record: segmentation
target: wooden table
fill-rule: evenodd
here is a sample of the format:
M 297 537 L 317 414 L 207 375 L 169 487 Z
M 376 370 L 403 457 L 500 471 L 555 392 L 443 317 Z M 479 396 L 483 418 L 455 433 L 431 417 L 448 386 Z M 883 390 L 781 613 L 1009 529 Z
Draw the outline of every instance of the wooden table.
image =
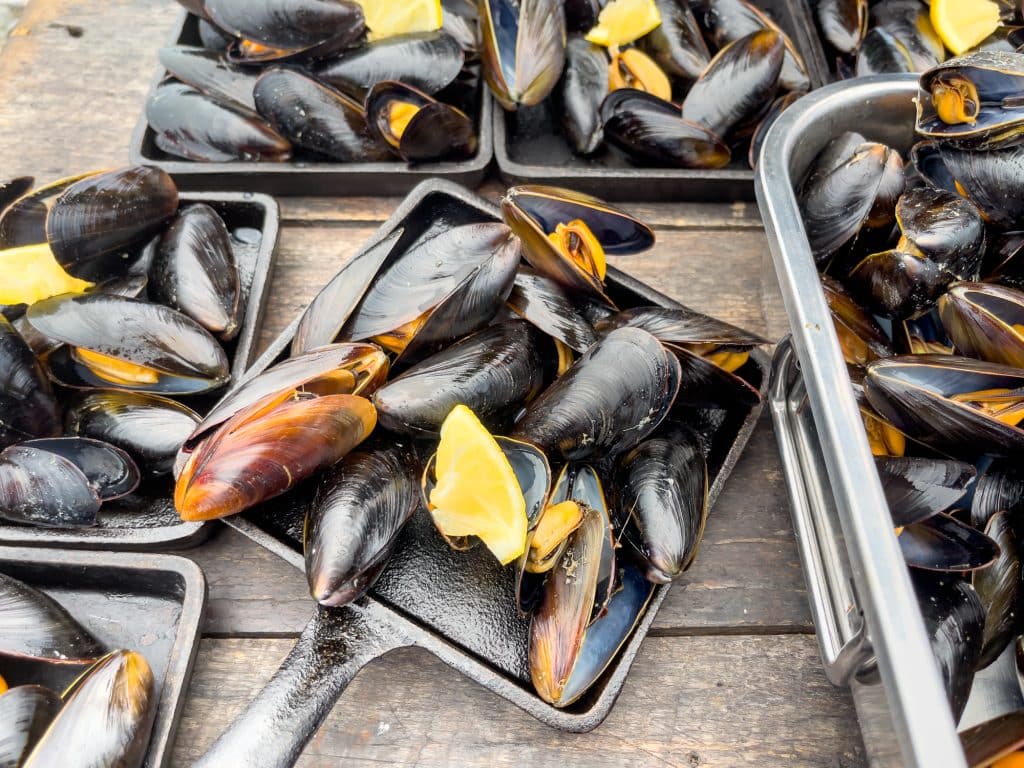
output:
M 570 735 L 551 730 L 418 649 L 400 650 L 369 666 L 353 683 L 300 760 L 300 766 L 395 764 L 425 766 L 463 765 L 714 766 L 860 766 L 865 758 L 850 698 L 827 683 L 820 668 L 773 435 L 765 418 L 712 513 L 702 549 L 693 569 L 673 588 L 641 650 L 616 707 L 604 725 L 592 734 Z M 179 10 L 171 0 L 33 0 L 0 57 L 0 177 L 33 174 L 40 182 L 87 170 L 126 164 L 128 141 L 156 65 L 156 49 L 166 41 Z M 184 717 L 178 733 L 174 764 L 184 766 L 201 754 L 275 670 L 312 612 L 303 575 L 224 526 L 217 525 L 208 543 L 186 553 L 202 565 L 209 582 L 208 616 Z M 627 206 L 657 227 L 658 245 L 651 254 L 621 262 L 623 268 L 687 304 L 758 332 L 769 331 L 760 291 L 766 243 L 754 205 L 646 204 Z M 291 199 L 281 200 L 284 218 L 278 262 L 260 348 L 275 336 L 396 206 L 396 199 Z M 481 192 L 495 198 L 500 186 L 491 181 Z

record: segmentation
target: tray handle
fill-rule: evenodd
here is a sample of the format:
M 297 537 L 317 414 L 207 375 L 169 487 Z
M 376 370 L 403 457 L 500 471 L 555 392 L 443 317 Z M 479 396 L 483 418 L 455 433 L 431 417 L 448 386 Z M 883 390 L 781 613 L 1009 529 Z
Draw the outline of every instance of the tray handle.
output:
M 873 661 L 873 651 L 865 620 L 857 600 L 835 511 L 835 506 L 807 402 L 805 390 L 789 337 L 778 345 L 773 363 L 770 390 L 770 407 L 791 502 L 791 512 L 820 652 L 826 676 L 835 686 L 848 687 L 854 677 Z
M 360 606 L 330 609 L 319 607 L 279 669 L 256 697 L 217 740 L 207 753 L 194 764 L 194 768 L 222 768 L 226 766 L 245 766 L 249 768 L 288 768 L 293 765 L 349 683 L 366 664 L 389 651 L 413 643 L 395 625 L 374 615 L 371 609 Z

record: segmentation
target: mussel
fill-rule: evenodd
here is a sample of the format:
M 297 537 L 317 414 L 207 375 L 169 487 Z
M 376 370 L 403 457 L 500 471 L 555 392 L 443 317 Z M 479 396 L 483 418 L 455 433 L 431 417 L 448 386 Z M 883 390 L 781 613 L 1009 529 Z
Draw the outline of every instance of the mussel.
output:
M 896 205 L 896 219 L 902 236 L 896 250 L 912 253 L 932 260 L 961 280 L 977 279 L 985 246 L 985 224 L 978 208 L 968 200 L 944 190 L 923 186 L 903 192 Z
M 46 218 L 56 199 L 66 190 L 78 182 L 97 174 L 97 172 L 90 172 L 60 179 L 25 193 L 9 203 L 0 215 L 0 245 L 3 249 L 44 243 L 46 240 Z
M 914 0 L 879 0 L 871 3 L 869 24 L 872 29 L 882 31 L 898 42 L 901 48 L 905 49 L 909 58 L 910 69 L 904 71 L 923 72 L 936 65 L 946 57 L 946 53 L 944 43 L 931 24 L 928 6 Z
M 519 266 L 512 290 L 508 298 L 508 305 L 514 312 L 545 333 L 576 352 L 584 352 L 597 340 L 592 325 L 572 301 L 562 286 L 553 280 L 538 273 L 526 266 Z
M 972 768 L 981 768 L 981 766 L 991 766 L 995 768 L 1010 768 L 1019 763 L 1019 753 L 1024 751 L 1024 708 L 1000 715 L 961 732 L 960 737 L 967 763 Z
M 867 33 L 857 54 L 854 73 L 859 78 L 873 75 L 898 73 L 915 71 L 913 57 L 904 43 L 882 27 L 873 27 Z
M 472 119 L 462 111 L 406 84 L 395 81 L 379 81 L 368 91 L 365 102 L 367 129 L 379 142 L 407 162 L 421 162 L 452 158 L 470 158 L 476 153 L 478 144 Z
M 816 15 L 825 40 L 841 54 L 853 54 L 857 52 L 867 32 L 868 26 L 868 0 L 823 0 L 817 4 Z
M 35 303 L 27 312 L 27 319 L 38 332 L 66 344 L 49 354 L 46 362 L 49 375 L 60 384 L 72 387 L 115 387 L 166 394 L 193 394 L 217 388 L 230 379 L 227 355 L 214 338 L 192 319 L 168 307 L 99 292 L 76 296 L 61 296 Z
M 230 64 L 221 54 L 202 47 L 177 46 L 159 49 L 158 56 L 161 65 L 176 79 L 218 100 L 237 104 L 250 110 L 256 110 L 253 92 L 258 76 L 248 69 Z
M 886 457 L 876 459 L 876 465 L 892 518 L 894 527 L 909 526 L 948 511 L 965 495 L 968 485 L 975 479 L 975 469 L 969 464 L 957 461 L 916 457 Z
M 23 582 L 0 573 L 0 657 L 27 660 L 36 660 L 59 664 L 90 664 L 106 654 L 106 649 L 59 604 L 47 595 Z
M 954 181 L 955 189 L 964 195 L 980 209 L 989 224 L 999 227 L 1009 227 L 1024 221 L 1024 188 L 1021 181 L 1024 177 L 1024 147 L 1017 146 L 1002 150 L 982 151 L 962 150 L 943 144 L 939 150 L 945 173 Z
M 603 140 L 603 128 L 600 116 L 600 107 L 609 91 L 609 78 L 606 53 L 599 47 L 580 37 L 569 38 L 566 51 L 566 65 L 558 90 L 562 109 L 562 125 L 567 138 L 574 151 L 582 155 L 590 155 L 598 150 Z
M 21 685 L 0 693 L 0 765 L 10 768 L 20 766 L 56 715 L 61 707 L 60 697 L 55 692 L 38 685 Z
M 1024 505 L 1024 471 L 1018 468 L 1018 464 L 1011 460 L 996 460 L 988 463 L 979 473 L 971 499 L 970 512 L 971 523 L 981 531 L 985 528 L 992 516 L 1002 511 L 1007 511 L 1013 519 L 1019 516 Z
M 982 265 L 982 277 L 987 282 L 995 283 L 1020 290 L 1024 289 L 1024 232 L 1017 230 L 1003 231 L 990 240 Z
M 638 41 L 638 45 L 652 57 L 666 74 L 688 80 L 696 80 L 707 66 L 711 57 L 696 20 L 687 0 L 654 0 L 661 17 L 661 24 Z
M 839 282 L 826 275 L 821 275 L 821 283 L 844 358 L 849 365 L 863 366 L 872 360 L 892 356 L 892 350 L 888 337 L 872 316 L 859 305 Z
M 940 514 L 897 530 L 897 536 L 905 562 L 911 569 L 949 573 L 969 573 L 992 567 L 999 553 L 999 546 L 991 538 L 950 514 Z
M 403 527 L 419 506 L 418 464 L 412 451 L 397 443 L 350 453 L 318 481 L 316 497 L 307 515 L 304 546 L 307 578 L 313 598 L 325 606 L 341 606 L 357 598 L 371 587 L 385 566 Z
M 1008 513 L 1000 512 L 990 518 L 984 533 L 998 544 L 1000 551 L 999 555 L 992 564 L 973 573 L 971 579 L 972 584 L 985 609 L 985 620 L 981 656 L 977 668 L 983 668 L 993 663 L 1021 630 L 1021 591 L 1022 577 L 1020 555 L 1017 537 Z
M 1024 367 L 1024 294 L 1012 288 L 993 284 L 964 282 L 953 285 L 937 302 L 944 328 L 958 351 L 964 355 L 1016 367 Z
M 956 275 L 933 260 L 895 249 L 890 249 L 869 255 L 853 267 L 846 280 L 846 284 L 866 309 L 880 316 L 901 320 L 913 317 L 929 309 L 950 284 L 957 280 Z
M 6 318 L 0 315 L 0 449 L 27 439 L 52 435 L 57 431 L 59 419 L 58 406 L 48 379 L 29 346 Z
M 291 52 L 309 51 L 330 44 L 334 47 L 342 47 L 358 42 L 365 34 L 365 21 L 361 5 L 349 0 L 219 0 L 204 0 L 204 10 L 210 20 L 234 37 L 256 42 L 270 48 Z
M 0 184 L 0 215 L 2 215 L 11 204 L 16 200 L 22 197 L 31 190 L 35 182 L 34 178 L 30 176 L 22 176 L 4 181 Z

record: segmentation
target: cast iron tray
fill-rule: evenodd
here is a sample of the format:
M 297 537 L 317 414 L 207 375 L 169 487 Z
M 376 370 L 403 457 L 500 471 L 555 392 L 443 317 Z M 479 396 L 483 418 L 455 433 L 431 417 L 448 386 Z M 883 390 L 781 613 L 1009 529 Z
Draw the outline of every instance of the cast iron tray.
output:
M 181 521 L 169 496 L 143 489 L 122 499 L 104 505 L 97 527 L 81 529 L 48 529 L 0 521 L 0 545 L 139 550 L 182 548 L 199 543 L 210 528 L 202 523 Z M 277 202 L 267 195 L 247 193 L 214 192 L 210 193 L 181 193 L 180 206 L 198 202 L 209 204 L 224 220 L 229 232 L 257 230 L 262 234 L 258 242 L 243 242 L 232 236 L 233 252 L 239 268 L 245 312 L 242 327 L 237 337 L 225 345 L 230 360 L 233 379 L 240 377 L 253 360 L 258 333 L 262 323 L 277 246 L 280 215 Z M 200 412 L 212 406 L 217 397 L 182 399 L 190 407 Z
M 747 164 L 747 154 L 735 155 L 730 166 L 717 170 L 696 170 L 637 166 L 618 150 L 608 146 L 593 158 L 581 158 L 571 150 L 558 125 L 560 116 L 550 98 L 537 107 L 506 113 L 496 102 L 493 107 L 495 156 L 502 180 L 510 185 L 527 183 L 562 185 L 611 200 L 655 201 L 682 200 L 704 202 L 754 200 L 754 173 Z M 792 39 L 807 65 L 812 88 L 817 88 L 831 80 L 812 15 L 805 0 L 755 0 L 755 4 L 766 11 Z
M 552 727 L 575 732 L 590 731 L 603 721 L 617 698 L 630 666 L 668 590 L 668 585 L 655 589 L 645 615 L 610 667 L 580 701 L 565 709 L 557 709 L 542 701 L 532 690 L 527 659 L 529 620 L 519 617 L 513 601 L 513 569 L 502 569 L 482 546 L 467 553 L 455 553 L 439 537 L 427 512 L 421 508 L 406 526 L 392 559 L 368 598 L 344 609 L 319 609 L 274 677 L 198 765 L 291 766 L 353 676 L 369 661 L 397 647 L 414 645 L 427 649 L 447 663 Z M 456 185 L 428 180 L 415 189 L 363 249 L 363 253 L 401 225 L 416 233 L 438 222 L 457 224 L 500 220 L 497 208 Z M 228 523 L 302 570 L 302 536 L 306 502 L 301 493 L 292 493 L 245 515 L 227 519 Z M 744 411 L 701 411 L 700 425 L 709 442 L 710 502 L 715 500 L 754 428 L 761 409 L 760 405 Z M 677 303 L 614 268 L 608 268 L 608 294 L 622 306 L 654 303 L 676 307 Z M 768 358 L 757 350 L 739 373 L 764 395 L 767 384 Z M 285 354 L 299 320 L 294 321 L 246 375 L 256 375 Z
M 362 195 L 384 196 L 405 194 L 421 181 L 433 177 L 447 179 L 473 188 L 483 181 L 493 156 L 492 104 L 483 87 L 477 123 L 479 146 L 476 156 L 467 160 L 416 164 L 393 162 L 345 163 L 308 160 L 284 162 L 235 162 L 219 163 L 190 161 L 167 154 L 154 145 L 154 134 L 147 121 L 144 108 L 129 145 L 131 162 L 159 167 L 171 174 L 182 189 L 240 189 L 282 195 L 347 196 Z M 184 11 L 167 45 L 200 45 L 197 18 Z M 167 73 L 161 68 L 154 79 L 146 101 Z
M 206 597 L 206 581 L 200 568 L 188 559 L 170 555 L 82 552 L 0 547 L 0 573 L 21 580 L 54 598 L 101 642 L 111 649 L 124 648 L 141 652 L 152 667 L 157 705 L 144 767 L 161 768 L 170 762 L 173 736 L 182 712 L 185 694 L 198 648 L 200 628 Z M 32 683 L 31 677 L 19 678 L 26 671 L 15 665 L 3 668 L 4 678 L 12 685 Z M 51 679 L 51 685 L 66 685 L 76 677 L 75 668 L 59 673 L 68 679 Z

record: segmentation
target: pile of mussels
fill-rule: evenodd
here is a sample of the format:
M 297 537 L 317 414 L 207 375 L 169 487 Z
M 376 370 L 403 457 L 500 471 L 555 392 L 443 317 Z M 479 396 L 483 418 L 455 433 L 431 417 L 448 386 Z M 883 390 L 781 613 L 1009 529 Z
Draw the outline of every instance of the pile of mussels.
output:
M 695 556 L 707 514 L 708 473 L 703 440 L 694 427 L 710 407 L 717 413 L 750 409 L 760 394 L 735 372 L 747 364 L 749 350 L 764 339 L 688 309 L 648 306 L 619 311 L 605 292 L 605 254 L 632 254 L 653 245 L 653 231 L 632 216 L 593 198 L 549 187 L 510 188 L 502 203 L 503 221 L 454 226 L 441 218 L 409 238 L 400 227 L 347 264 L 310 304 L 295 329 L 289 357 L 244 383 L 216 406 L 183 445 L 177 467 L 176 507 L 186 520 L 219 518 L 248 509 L 308 481 L 316 487 L 305 525 L 306 569 L 312 596 L 324 606 L 342 606 L 367 592 L 386 565 L 403 526 L 421 506 L 428 509 L 439 428 L 456 406 L 467 406 L 494 435 L 512 467 L 526 503 L 531 545 L 517 562 L 519 610 L 533 613 L 530 659 L 535 687 L 545 700 L 562 707 L 577 699 L 609 663 L 636 623 L 656 583 L 666 583 L 683 573 Z M 544 546 L 532 537 L 547 511 L 570 499 L 584 513 L 565 525 L 547 523 Z M 461 539 L 448 542 L 461 549 L 475 542 Z
M 749 145 L 748 161 L 753 167 L 765 132 L 777 115 L 811 87 L 805 62 L 790 39 L 762 9 L 747 0 L 650 0 L 654 27 L 617 34 L 614 11 L 616 0 L 539 0 L 531 3 L 508 0 L 480 0 L 483 76 L 506 111 L 543 104 L 550 98 L 568 143 L 578 155 L 592 156 L 614 146 L 636 164 L 699 169 L 723 168 Z M 601 35 L 602 45 L 590 42 L 598 25 L 611 27 L 611 38 Z
M 1024 452 L 1024 256 L 1024 201 L 1018 191 L 1024 179 L 1024 112 L 1017 106 L 1024 95 L 1024 54 L 975 53 L 949 61 L 922 74 L 917 102 L 917 143 L 907 163 L 895 149 L 849 132 L 832 141 L 815 160 L 800 194 L 803 218 L 854 387 L 898 536 L 945 681 L 955 718 L 963 712 L 976 670 L 993 663 L 1011 643 L 1015 644 L 1019 672 L 1024 686 L 1024 622 L 1021 556 L 1024 551 L 1024 477 L 1018 460 Z
M 0 573 L 0 765 L 36 768 L 69 764 L 72 754 L 77 765 L 140 767 L 145 757 L 157 704 L 153 674 L 144 656 L 132 650 L 109 650 L 52 598 L 24 583 Z
M 142 483 L 165 494 L 176 451 L 202 418 L 177 399 L 213 392 L 230 382 L 229 360 L 225 347 L 239 330 L 244 303 L 232 244 L 241 239 L 252 244 L 261 233 L 243 227 L 230 233 L 216 210 L 202 203 L 179 207 L 178 192 L 170 176 L 157 169 L 143 166 L 70 178 L 30 191 L 31 179 L 20 179 L 5 186 L 6 204 L 0 214 L 0 256 L 5 282 L 0 290 L 6 301 L 0 315 L 0 520 L 62 529 L 97 525 L 101 506 L 112 501 L 134 508 L 127 497 Z
M 270 0 L 258 4 L 243 0 L 180 0 L 197 17 L 201 46 L 179 46 L 161 49 L 159 59 L 169 76 L 153 91 L 145 110 L 158 149 L 177 157 L 207 162 L 311 160 L 350 162 L 378 162 L 398 159 L 417 162 L 473 157 L 478 149 L 475 116 L 479 113 L 480 96 L 475 8 L 464 0 L 446 0 L 442 29 L 397 35 L 367 41 L 368 30 L 361 6 L 353 0 Z

